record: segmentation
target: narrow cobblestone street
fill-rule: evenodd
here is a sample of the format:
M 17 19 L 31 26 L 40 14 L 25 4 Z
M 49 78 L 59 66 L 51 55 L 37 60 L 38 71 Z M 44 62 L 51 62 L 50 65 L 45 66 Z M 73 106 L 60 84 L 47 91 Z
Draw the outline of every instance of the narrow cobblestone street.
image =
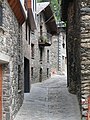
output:
M 57 75 L 58 76 L 53 76 L 53 77 L 47 80 L 42 82 L 43 83 L 37 83 L 32 85 L 31 88 L 31 93 L 25 94 L 24 102 L 20 110 L 16 116 L 15 120 L 80 120 L 80 115 L 78 102 L 76 96 L 69 93 L 66 86 L 66 78 L 65 76 L 61 76 Z

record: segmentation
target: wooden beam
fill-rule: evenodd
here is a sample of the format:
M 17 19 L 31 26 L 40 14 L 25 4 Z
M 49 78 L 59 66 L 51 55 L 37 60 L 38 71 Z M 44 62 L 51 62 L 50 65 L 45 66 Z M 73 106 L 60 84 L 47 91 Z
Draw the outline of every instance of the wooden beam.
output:
M 20 23 L 20 22 L 22 22 L 22 23 L 21 24 L 23 23 L 22 20 L 23 22 L 25 19 L 25 14 L 21 4 L 19 0 L 8 0 L 8 2 L 11 8 L 17 19 L 19 23 Z

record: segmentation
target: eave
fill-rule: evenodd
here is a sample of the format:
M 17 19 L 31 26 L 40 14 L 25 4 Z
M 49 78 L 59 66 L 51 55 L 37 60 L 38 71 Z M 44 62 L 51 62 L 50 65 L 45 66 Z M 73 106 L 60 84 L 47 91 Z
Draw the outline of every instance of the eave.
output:
M 34 18 L 33 13 L 31 8 L 29 8 L 27 9 L 28 13 L 27 17 L 28 23 L 32 31 L 34 31 L 36 28 L 36 26 Z
M 47 27 L 48 29 L 49 27 L 49 30 L 52 35 L 57 34 L 57 27 L 54 15 L 52 10 L 49 4 L 43 11 L 45 18 L 45 23 Z
M 33 31 L 37 28 L 36 27 L 34 16 L 32 10 L 31 4 L 31 0 L 24 0 L 24 5 L 27 12 L 27 21 L 31 30 Z
M 17 19 L 19 24 L 22 25 L 24 22 L 26 18 L 25 13 L 22 6 L 20 2 L 20 0 L 7 0 L 13 12 Z
M 57 27 L 54 15 L 49 2 L 43 2 L 41 3 L 36 4 L 38 5 L 38 6 L 37 14 L 40 14 L 42 12 L 44 15 L 45 23 L 47 27 L 47 31 L 51 32 L 49 33 L 53 35 L 56 34 L 57 34 Z

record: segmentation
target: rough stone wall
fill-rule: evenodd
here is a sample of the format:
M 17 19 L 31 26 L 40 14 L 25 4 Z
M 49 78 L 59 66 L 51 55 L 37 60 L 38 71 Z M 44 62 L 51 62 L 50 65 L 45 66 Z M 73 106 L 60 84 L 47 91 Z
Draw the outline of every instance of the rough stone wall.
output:
M 47 79 L 47 68 L 49 68 L 49 77 L 50 75 L 50 70 L 51 72 L 50 67 L 50 63 L 51 62 L 47 63 L 47 51 L 48 49 L 50 52 L 50 47 L 46 47 L 46 45 L 43 49 L 43 59 L 41 63 L 40 58 L 40 48 L 39 47 L 38 40 L 40 36 L 40 20 L 38 17 L 36 23 L 37 21 L 37 29 L 34 34 L 31 34 L 31 44 L 34 44 L 34 59 L 31 59 L 31 67 L 33 67 L 33 79 L 31 79 L 31 83 L 39 82 L 40 72 L 40 68 L 42 68 L 42 81 Z M 46 32 L 46 27 L 44 21 L 43 15 L 42 14 L 43 26 L 43 31 Z
M 9 5 L 7 1 L 8 0 L 4 0 L 2 5 L 3 9 L 3 22 L 2 27 L 4 28 L 0 30 L 0 52 L 10 57 L 10 62 L 7 64 L 3 64 L 3 96 L 3 120 L 12 120 L 15 116 L 19 109 L 22 104 L 23 100 L 23 56 L 22 52 L 23 52 L 22 48 L 21 33 L 21 26 L 19 26 L 18 22 Z M 19 66 L 20 70 L 18 72 L 18 68 Z M 18 81 L 19 79 L 19 83 L 18 85 Z M 5 30 L 4 31 L 4 32 L 1 31 Z
M 56 74 L 66 74 L 66 64 L 65 60 L 66 56 L 66 34 L 64 30 L 61 30 L 64 28 L 60 28 L 60 33 L 59 34 L 52 37 L 52 44 L 50 48 L 51 53 L 50 57 L 51 69 L 51 75 Z M 63 42 L 64 44 L 64 49 L 63 46 Z
M 88 101 L 90 100 L 90 65 L 89 67 L 90 63 L 90 0 L 81 0 L 81 20 L 80 18 L 81 22 L 80 20 L 81 24 L 80 23 L 81 27 L 81 45 L 80 43 L 81 47 L 80 51 L 81 53 L 81 93 L 82 109 L 82 116 L 84 117 L 88 115 L 90 110 L 87 108 L 89 108 L 88 105 L 89 107 L 88 103 L 89 105 Z
M 81 98 L 81 65 L 80 64 L 81 60 L 80 55 L 81 55 L 80 50 L 80 41 L 81 43 L 80 34 L 80 1 L 78 0 L 76 0 L 74 4 L 75 4 L 75 12 L 74 27 L 74 39 L 75 45 L 74 50 L 75 48 L 75 55 L 74 53 L 75 59 L 75 71 L 74 72 L 75 76 L 73 77 L 75 77 L 76 85 L 76 93 L 78 97 L 79 102 L 80 104 Z
M 50 63 L 51 61 L 51 75 L 59 73 L 58 72 L 58 66 L 59 65 L 58 61 L 59 63 L 58 58 L 58 54 L 59 50 L 58 52 L 58 46 L 59 36 L 53 36 L 52 39 L 52 44 L 50 48 L 51 54 Z
M 29 80 L 31 80 L 31 78 L 30 78 L 30 73 L 31 73 L 30 71 L 31 71 L 30 63 L 31 64 L 31 38 L 29 38 L 29 33 L 30 31 L 29 31 L 29 25 L 27 24 L 27 40 L 26 40 L 26 20 L 22 26 L 23 55 L 25 59 L 29 60 L 29 64 L 28 64 L 29 66 L 28 67 L 29 67 Z M 25 64 L 25 61 L 23 60 L 23 62 Z M 31 87 L 31 85 L 30 81 L 29 82 Z M 31 33 L 30 33 L 31 34 Z M 30 36 L 31 36 L 31 35 Z M 25 74 L 25 73 L 24 73 Z M 25 80 L 24 81 L 25 81 Z M 25 91 L 25 90 L 24 91 Z
M 90 66 L 89 68 L 90 60 L 89 61 L 90 53 L 90 19 L 90 1 L 88 0 L 82 0 L 78 1 L 76 0 L 76 1 L 69 3 L 68 12 L 68 16 L 67 33 L 67 48 L 68 66 L 68 83 L 69 89 L 72 93 L 76 93 L 78 96 L 81 110 L 82 114 L 82 118 L 83 116 L 86 120 L 88 114 L 89 114 L 88 106 L 88 102 L 90 98 L 89 95 L 90 97 Z
M 70 2 L 72 3 L 69 3 L 68 12 L 68 23 L 67 26 L 68 26 L 67 30 L 68 28 L 67 33 L 67 55 L 68 63 L 67 61 L 68 67 L 68 75 L 67 73 L 68 77 L 68 86 L 70 91 L 75 92 L 76 91 L 75 88 L 76 87 L 75 84 L 75 78 L 74 74 L 75 66 L 75 58 L 74 54 L 75 50 L 74 52 L 75 48 L 74 50 L 75 46 L 74 37 L 74 12 L 75 14 L 74 7 L 74 3 Z
M 33 78 L 31 78 L 31 84 L 34 83 L 39 82 L 39 67 L 40 69 L 39 60 L 39 53 L 38 42 L 38 38 L 37 31 L 35 31 L 34 35 L 32 32 L 31 35 L 31 44 L 34 44 L 34 58 L 31 58 L 31 67 L 33 67 Z
M 31 43 L 29 43 L 29 25 L 27 23 L 27 41 L 26 38 L 26 21 L 22 26 L 22 33 L 23 47 L 23 51 L 24 57 L 25 57 L 30 60 L 30 47 Z
M 64 29 L 62 28 L 60 28 L 59 42 L 59 58 L 60 56 L 59 61 L 59 68 L 60 74 L 65 74 L 66 76 L 67 72 L 67 63 L 66 50 L 66 33 Z
M 67 27 L 67 41 L 66 39 L 67 45 L 67 65 L 68 69 L 67 71 L 68 79 L 67 84 L 68 82 L 69 91 L 72 93 L 77 93 L 78 90 L 79 92 L 81 91 L 77 88 L 80 88 L 80 56 L 79 58 L 80 54 L 80 37 L 79 37 L 80 32 L 79 28 L 80 30 L 79 18 L 80 20 L 79 12 L 78 1 L 73 1 L 75 2 L 70 2 L 68 8 L 68 15 L 67 22 L 68 20 Z

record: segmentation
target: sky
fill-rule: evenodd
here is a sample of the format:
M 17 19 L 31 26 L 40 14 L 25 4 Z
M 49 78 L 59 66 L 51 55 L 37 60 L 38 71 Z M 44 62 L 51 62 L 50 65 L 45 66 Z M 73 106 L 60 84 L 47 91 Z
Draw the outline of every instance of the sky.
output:
M 23 6 L 24 4 L 24 0 L 20 0 L 22 4 Z

